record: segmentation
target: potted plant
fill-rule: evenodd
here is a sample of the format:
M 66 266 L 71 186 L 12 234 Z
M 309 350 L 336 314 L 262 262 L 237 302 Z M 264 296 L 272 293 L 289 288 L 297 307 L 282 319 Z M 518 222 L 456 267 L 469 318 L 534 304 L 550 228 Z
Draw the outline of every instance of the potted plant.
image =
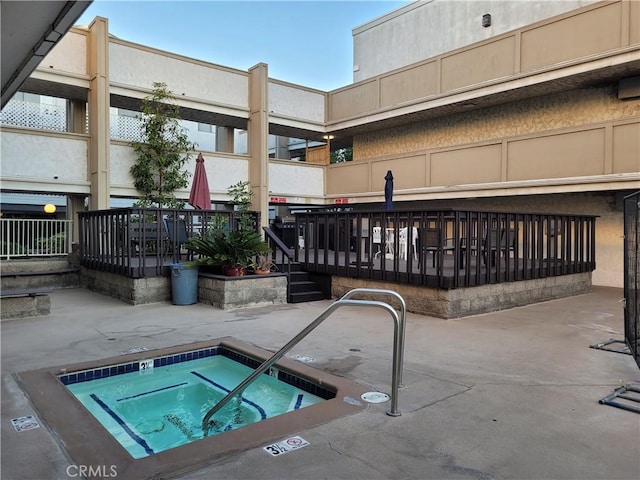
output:
M 211 227 L 206 236 L 200 237 L 193 237 L 185 244 L 186 248 L 200 254 L 200 259 L 196 261 L 201 265 L 220 267 L 225 275 L 237 276 L 244 275 L 246 268 L 252 265 L 256 256 L 270 252 L 270 248 L 257 231 L 254 225 L 254 221 L 248 213 L 251 196 L 248 182 L 240 182 L 229 187 L 228 191 L 236 211 L 240 212 L 240 218 L 235 229 L 220 218 L 214 218 Z
M 272 269 L 276 267 L 275 263 L 272 261 L 271 252 L 258 255 L 256 260 L 254 264 L 253 263 L 254 270 L 256 274 L 262 274 L 262 275 L 271 273 Z
M 252 265 L 256 256 L 270 251 L 267 244 L 255 230 L 241 229 L 236 231 L 226 232 L 217 232 L 212 235 L 201 237 L 193 237 L 185 244 L 186 248 L 200 255 L 200 257 L 196 262 L 201 265 L 221 267 L 225 275 L 235 276 L 244 274 L 247 266 Z
M 223 264 L 223 271 L 228 275 L 244 275 L 247 267 L 253 264 L 254 259 L 257 255 L 265 253 L 269 251 L 269 246 L 265 243 L 257 232 L 250 230 L 237 230 L 230 233 L 225 244 L 228 248 L 225 255 L 227 259 Z

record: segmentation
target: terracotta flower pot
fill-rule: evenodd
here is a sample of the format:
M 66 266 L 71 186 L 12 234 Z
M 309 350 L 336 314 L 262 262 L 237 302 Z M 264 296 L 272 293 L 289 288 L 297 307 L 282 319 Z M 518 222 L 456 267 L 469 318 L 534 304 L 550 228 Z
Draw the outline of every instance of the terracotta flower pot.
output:
M 225 266 L 224 265 L 223 270 L 224 275 L 231 276 L 242 276 L 246 273 L 244 267 L 230 266 Z

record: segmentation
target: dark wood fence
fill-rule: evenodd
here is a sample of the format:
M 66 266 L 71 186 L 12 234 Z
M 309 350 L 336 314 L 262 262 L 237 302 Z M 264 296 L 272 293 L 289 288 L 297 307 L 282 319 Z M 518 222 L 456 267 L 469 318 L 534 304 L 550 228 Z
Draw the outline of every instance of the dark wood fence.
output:
M 190 260 L 192 253 L 184 249 L 183 245 L 190 237 L 203 235 L 216 224 L 224 228 L 233 230 L 237 227 L 240 216 L 237 212 L 225 211 L 176 209 L 124 208 L 83 212 L 79 213 L 80 257 L 81 265 L 93 269 L 110 272 L 133 278 L 166 275 L 169 264 Z M 259 213 L 251 212 L 256 228 L 259 224 Z
M 429 286 L 446 289 L 515 281 L 593 271 L 595 267 L 595 216 L 478 211 L 445 209 L 439 210 L 405 211 L 317 212 L 296 214 L 295 230 L 299 238 L 296 247 L 288 253 L 309 272 Z M 239 216 L 236 212 L 191 210 L 126 208 L 84 212 L 79 214 L 81 266 L 135 278 L 168 274 L 168 264 L 190 260 L 191 253 L 182 247 L 189 237 L 203 235 L 216 223 L 230 229 L 236 228 Z M 259 215 L 253 211 L 255 225 L 259 225 Z
M 459 210 L 452 210 L 349 212 L 317 212 L 296 214 L 296 230 L 299 234 L 299 246 L 294 253 L 296 261 L 302 262 L 306 271 L 429 286 L 447 289 L 564 275 L 595 270 L 595 216 Z

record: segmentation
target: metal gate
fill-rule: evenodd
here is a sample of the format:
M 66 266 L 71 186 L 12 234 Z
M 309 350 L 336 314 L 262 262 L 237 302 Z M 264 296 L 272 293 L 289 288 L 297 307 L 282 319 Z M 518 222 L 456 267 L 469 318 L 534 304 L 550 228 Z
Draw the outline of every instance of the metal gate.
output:
M 624 311 L 625 329 L 625 341 L 639 367 L 640 367 L 640 249 L 640 191 L 625 197 L 624 202 L 624 289 L 625 307 Z

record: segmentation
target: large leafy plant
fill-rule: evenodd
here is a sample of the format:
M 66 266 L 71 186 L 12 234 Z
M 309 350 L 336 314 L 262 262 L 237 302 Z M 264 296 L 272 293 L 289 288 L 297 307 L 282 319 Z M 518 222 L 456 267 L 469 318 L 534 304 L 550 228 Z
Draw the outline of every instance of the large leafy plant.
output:
M 268 252 L 269 248 L 258 233 L 254 231 L 244 230 L 236 230 L 231 232 L 219 234 L 213 236 L 199 237 L 194 237 L 185 245 L 187 249 L 191 250 L 200 255 L 200 259 L 196 263 L 213 266 L 221 266 L 225 265 L 233 267 L 245 267 L 252 264 L 254 257 L 259 254 Z
M 256 256 L 270 251 L 268 244 L 264 242 L 261 236 L 256 230 L 253 218 L 249 213 L 251 195 L 248 182 L 240 182 L 229 187 L 228 192 L 231 198 L 231 202 L 240 214 L 239 220 L 235 230 L 219 218 L 214 217 L 211 227 L 203 237 L 193 237 L 185 244 L 186 248 L 200 255 L 198 264 L 213 266 L 245 267 L 252 265 Z

